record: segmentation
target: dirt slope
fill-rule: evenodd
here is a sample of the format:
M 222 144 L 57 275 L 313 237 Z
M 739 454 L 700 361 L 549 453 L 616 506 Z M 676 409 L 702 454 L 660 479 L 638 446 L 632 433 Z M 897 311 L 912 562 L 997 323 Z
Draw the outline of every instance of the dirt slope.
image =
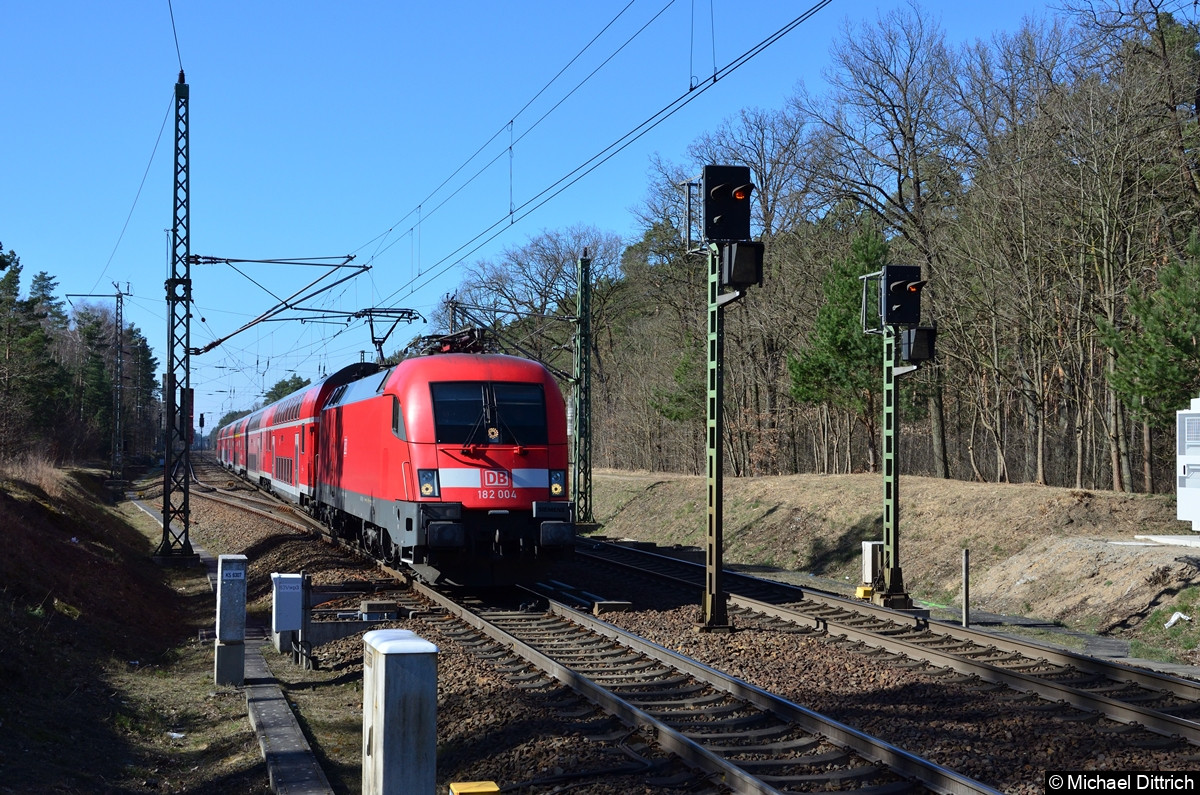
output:
M 55 793 L 268 792 L 266 769 L 246 717 L 244 695 L 237 689 L 212 685 L 212 641 L 200 642 L 197 629 L 212 625 L 212 595 L 201 569 L 162 567 L 150 558 L 162 531 L 128 503 L 112 506 L 101 472 L 59 472 L 45 466 L 22 468 L 15 482 L 11 472 L 0 476 L 0 533 L 6 548 L 0 559 L 0 781 L 0 793 Z
M 1200 548 L 1114 544 L 1134 541 L 1136 535 L 1191 535 L 1189 524 L 1176 520 L 1174 496 L 1120 494 L 1023 485 L 981 484 L 904 476 L 900 482 L 900 562 L 912 597 L 941 605 L 961 606 L 962 549 L 971 550 L 971 609 L 1042 618 L 1089 631 L 1120 631 L 1138 627 L 1157 609 L 1180 606 L 1190 609 L 1190 588 L 1200 575 Z M 784 568 L 856 585 L 860 579 L 861 541 L 882 539 L 882 481 L 880 475 L 801 476 L 725 479 L 724 539 L 726 563 Z M 705 478 L 602 470 L 594 476 L 593 510 L 603 534 L 673 544 L 704 546 L 706 524 L 706 483 Z

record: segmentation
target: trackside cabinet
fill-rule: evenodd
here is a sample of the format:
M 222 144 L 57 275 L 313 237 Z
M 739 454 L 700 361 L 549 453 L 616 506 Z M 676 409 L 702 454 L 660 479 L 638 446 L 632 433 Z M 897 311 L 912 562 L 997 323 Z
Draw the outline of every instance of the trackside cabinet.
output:
M 364 634 L 362 787 L 363 795 L 416 795 L 435 792 L 436 782 L 437 646 L 406 630 L 374 630 Z
M 1177 411 L 1177 519 L 1192 522 L 1192 531 L 1200 531 L 1200 398 L 1193 398 L 1189 410 Z
M 303 624 L 303 578 L 302 574 L 272 573 L 272 631 L 276 633 L 301 629 Z
M 218 559 L 216 631 L 216 640 L 214 646 L 214 683 L 241 687 L 244 683 L 245 653 L 244 643 L 246 619 L 246 583 L 247 555 L 220 555 Z

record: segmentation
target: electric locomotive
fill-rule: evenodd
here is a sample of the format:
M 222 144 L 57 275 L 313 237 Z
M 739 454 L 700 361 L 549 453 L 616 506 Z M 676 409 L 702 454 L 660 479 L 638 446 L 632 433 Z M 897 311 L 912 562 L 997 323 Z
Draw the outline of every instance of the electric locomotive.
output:
M 217 453 L 223 465 L 300 506 L 323 521 L 337 536 L 350 539 L 381 560 L 406 565 L 428 581 L 473 585 L 509 583 L 537 573 L 550 562 L 570 555 L 574 541 L 573 505 L 568 492 L 568 445 L 563 395 L 548 370 L 537 362 L 507 355 L 479 353 L 440 353 L 410 358 L 388 368 L 367 364 L 353 365 L 218 430 Z

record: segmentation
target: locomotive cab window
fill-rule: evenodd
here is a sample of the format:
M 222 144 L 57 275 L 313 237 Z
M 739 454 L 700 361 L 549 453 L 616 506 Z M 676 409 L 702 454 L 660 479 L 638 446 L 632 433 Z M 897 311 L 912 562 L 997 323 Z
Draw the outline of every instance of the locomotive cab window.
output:
M 436 441 L 443 444 L 480 444 L 545 445 L 548 441 L 544 393 L 541 384 L 465 382 L 431 383 Z
M 502 434 L 510 444 L 543 445 L 548 443 L 545 402 L 543 389 L 541 384 L 495 383 L 492 388 L 497 418 Z
M 484 384 L 458 382 L 454 383 L 432 383 L 431 388 L 435 426 L 435 435 L 437 443 L 454 444 L 465 444 L 471 441 L 482 444 L 486 442 Z

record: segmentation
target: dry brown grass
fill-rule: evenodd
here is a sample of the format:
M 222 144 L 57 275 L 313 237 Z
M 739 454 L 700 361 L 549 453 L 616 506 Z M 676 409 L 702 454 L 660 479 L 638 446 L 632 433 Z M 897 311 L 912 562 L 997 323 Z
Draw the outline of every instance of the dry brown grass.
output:
M 913 597 L 933 606 L 961 607 L 961 551 L 970 549 L 972 610 L 1034 617 L 1088 632 L 1106 632 L 1135 642 L 1147 639 L 1161 647 L 1160 658 L 1188 657 L 1200 643 L 1187 628 L 1176 628 L 1173 638 L 1159 638 L 1157 611 L 1190 611 L 1200 585 L 1200 555 L 1195 548 L 1176 546 L 1130 546 L 1109 541 L 1132 542 L 1138 534 L 1191 536 L 1189 526 L 1175 519 L 1174 495 L 1143 495 L 1014 484 L 989 484 L 904 476 L 900 490 L 901 559 L 905 585 Z M 813 575 L 816 587 L 830 587 L 832 581 L 853 588 L 860 580 L 861 541 L 882 539 L 882 481 L 879 475 L 856 474 L 831 476 L 811 475 L 724 479 L 724 560 L 727 565 L 776 568 Z M 702 477 L 600 470 L 595 475 L 595 512 L 605 534 L 670 544 L 705 546 L 706 540 L 706 480 Z
M 14 459 L 0 460 L 0 479 L 6 483 L 21 484 L 35 487 L 51 500 L 60 500 L 63 495 L 63 478 L 61 472 L 50 459 L 36 453 L 30 453 Z

